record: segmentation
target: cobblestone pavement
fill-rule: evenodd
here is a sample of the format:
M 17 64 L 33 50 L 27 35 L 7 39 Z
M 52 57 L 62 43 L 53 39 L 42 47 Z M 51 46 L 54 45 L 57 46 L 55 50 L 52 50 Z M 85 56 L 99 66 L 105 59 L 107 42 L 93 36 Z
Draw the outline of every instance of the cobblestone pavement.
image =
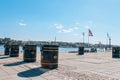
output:
M 99 53 L 86 53 L 83 55 L 77 55 L 77 53 L 59 53 L 59 65 L 57 69 L 53 69 L 53 70 L 41 68 L 41 62 L 40 64 L 41 57 L 40 53 L 37 53 L 37 61 L 35 62 L 29 63 L 23 62 L 23 52 L 22 54 L 21 52 L 19 57 L 13 57 L 5 56 L 4 53 L 0 53 L 0 80 L 120 80 L 120 60 L 112 58 L 112 56 L 111 52 L 103 52 Z

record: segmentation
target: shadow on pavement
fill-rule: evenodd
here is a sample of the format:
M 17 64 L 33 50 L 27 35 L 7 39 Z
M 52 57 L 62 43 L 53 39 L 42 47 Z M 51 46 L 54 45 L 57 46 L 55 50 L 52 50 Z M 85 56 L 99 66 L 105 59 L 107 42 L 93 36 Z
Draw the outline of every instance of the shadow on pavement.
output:
M 16 66 L 24 64 L 26 64 L 26 62 L 21 61 L 19 62 L 10 63 L 8 64 L 4 64 L 4 66 Z
M 0 59 L 4 59 L 9 58 L 11 57 L 4 55 L 0 55 Z
M 0 55 L 0 56 L 4 56 L 5 55 Z
M 30 77 L 34 77 L 39 76 L 49 71 L 50 71 L 50 69 L 46 69 L 39 67 L 38 68 L 34 68 L 26 71 L 21 72 L 17 74 L 19 77 L 27 77 L 25 78 Z

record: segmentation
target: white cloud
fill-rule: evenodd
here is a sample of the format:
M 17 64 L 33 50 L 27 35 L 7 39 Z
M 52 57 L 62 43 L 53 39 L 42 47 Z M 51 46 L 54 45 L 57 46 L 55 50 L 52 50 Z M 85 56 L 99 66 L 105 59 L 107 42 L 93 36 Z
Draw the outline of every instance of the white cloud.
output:
M 72 29 L 77 30 L 79 29 L 79 27 L 75 27 Z
M 57 29 L 62 29 L 63 27 L 63 25 L 59 24 L 54 24 L 54 27 Z
M 73 31 L 73 29 L 62 29 L 60 30 L 59 31 L 59 32 L 66 33 L 74 32 Z
M 18 26 L 23 26 L 23 27 L 28 25 L 22 22 L 17 23 L 20 25 Z
M 74 31 L 80 29 L 78 27 L 74 27 L 66 29 L 64 27 L 62 24 L 54 24 L 54 26 L 58 31 L 60 33 L 70 33 Z

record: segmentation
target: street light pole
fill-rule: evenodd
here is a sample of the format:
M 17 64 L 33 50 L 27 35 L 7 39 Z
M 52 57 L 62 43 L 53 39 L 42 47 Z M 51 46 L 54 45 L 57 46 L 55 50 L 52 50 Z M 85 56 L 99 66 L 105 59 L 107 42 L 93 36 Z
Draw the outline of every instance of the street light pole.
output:
M 111 50 L 111 37 L 109 37 L 109 47 Z

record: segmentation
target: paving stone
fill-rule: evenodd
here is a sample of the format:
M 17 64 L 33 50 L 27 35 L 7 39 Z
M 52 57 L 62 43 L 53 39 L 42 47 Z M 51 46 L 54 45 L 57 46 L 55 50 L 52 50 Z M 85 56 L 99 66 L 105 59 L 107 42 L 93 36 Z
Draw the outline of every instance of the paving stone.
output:
M 19 57 L 15 57 L 13 58 L 5 56 L 1 56 L 0 57 L 0 80 L 120 80 L 119 73 L 120 75 L 120 59 L 116 59 L 112 58 L 112 53 L 110 52 L 102 52 L 98 53 L 85 53 L 85 54 L 81 56 L 76 53 L 59 53 L 59 64 L 57 69 L 49 70 L 50 69 L 45 69 L 41 68 L 40 59 L 41 61 L 41 55 L 39 52 L 37 55 L 37 61 L 32 63 L 27 63 L 23 62 L 23 53 L 21 53 Z M 2 53 L 0 53 L 0 55 L 4 54 Z
M 40 77 L 36 77 L 30 79 L 32 80 L 48 80 L 44 78 L 39 76 Z

